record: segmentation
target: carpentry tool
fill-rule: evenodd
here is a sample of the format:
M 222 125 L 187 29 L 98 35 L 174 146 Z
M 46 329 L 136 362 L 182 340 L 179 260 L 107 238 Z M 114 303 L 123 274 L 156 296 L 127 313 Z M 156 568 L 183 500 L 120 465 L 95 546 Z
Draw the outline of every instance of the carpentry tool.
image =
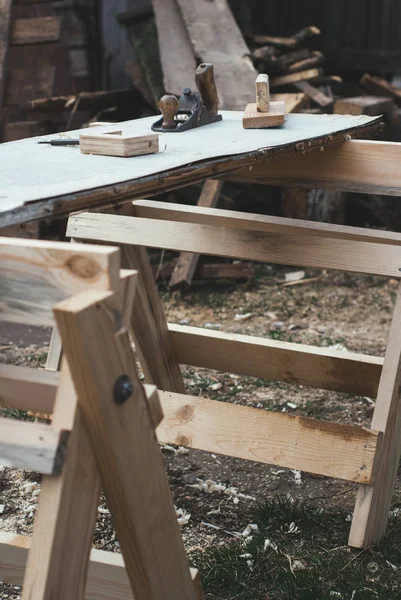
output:
M 199 92 L 194 92 L 189 88 L 184 88 L 183 93 L 179 99 L 172 95 L 166 95 L 162 97 L 159 103 L 159 107 L 162 113 L 162 117 L 152 125 L 152 130 L 159 132 L 181 132 L 213 123 L 217 122 L 222 120 L 222 115 L 218 115 L 218 107 L 219 101 L 214 79 L 214 74 L 213 65 L 209 63 L 202 63 L 197 68 L 195 72 L 195 79 Z
M 256 79 L 255 85 L 256 89 L 256 103 L 251 103 L 246 106 L 243 118 L 243 127 L 247 129 L 252 128 L 262 128 L 275 127 L 283 124 L 285 119 L 285 101 L 270 102 L 269 79 L 268 74 L 259 74 Z
M 59 138 L 61 139 L 56 139 L 40 141 L 37 143 L 42 144 L 49 144 L 55 146 L 76 146 L 80 144 L 79 140 L 77 139 Z

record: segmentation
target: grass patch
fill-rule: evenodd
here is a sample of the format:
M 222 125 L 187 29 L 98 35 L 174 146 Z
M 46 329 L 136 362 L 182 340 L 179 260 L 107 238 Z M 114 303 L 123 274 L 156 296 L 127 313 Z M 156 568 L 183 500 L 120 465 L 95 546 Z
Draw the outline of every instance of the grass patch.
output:
M 380 545 L 361 550 L 347 548 L 346 543 L 350 525 L 347 512 L 339 510 L 330 512 L 317 507 L 311 503 L 280 497 L 262 504 L 253 515 L 253 522 L 259 527 L 250 540 L 229 542 L 223 547 L 209 548 L 202 552 L 192 553 L 190 557 L 191 565 L 200 568 L 206 600 L 329 600 L 333 598 L 348 600 L 396 600 L 401 598 L 401 548 L 399 542 L 401 534 L 401 520 L 395 517 L 391 519 L 388 535 Z

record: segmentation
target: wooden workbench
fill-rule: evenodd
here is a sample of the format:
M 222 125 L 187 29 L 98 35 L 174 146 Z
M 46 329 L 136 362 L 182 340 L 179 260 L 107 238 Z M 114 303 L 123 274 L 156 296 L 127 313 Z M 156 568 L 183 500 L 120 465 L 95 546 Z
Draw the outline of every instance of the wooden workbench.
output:
M 330 182 L 341 165 L 332 162 L 339 150 L 333 146 L 352 147 L 346 140 L 372 137 L 380 128 L 380 119 L 362 116 L 290 114 L 282 128 L 263 130 L 243 130 L 242 125 L 242 112 L 222 111 L 223 120 L 215 124 L 181 133 L 162 133 L 160 140 L 161 153 L 128 158 L 82 155 L 77 147 L 56 147 L 48 145 L 38 145 L 38 137 L 0 145 L 0 228 L 36 220 L 65 216 L 80 209 L 96 209 L 173 189 L 214 177 L 236 178 L 242 181 L 256 180 L 266 183 L 288 181 L 298 184 L 301 178 L 307 186 L 315 179 L 310 170 L 319 173 L 319 164 L 326 164 L 326 186 L 330 188 Z M 139 135 L 150 133 L 154 117 L 119 124 L 124 133 Z M 382 186 L 389 193 L 395 193 L 388 180 L 383 178 Z M 304 174 L 301 166 L 305 162 L 310 165 Z M 399 154 L 398 144 L 390 144 L 395 150 Z M 81 131 L 67 134 L 76 138 Z

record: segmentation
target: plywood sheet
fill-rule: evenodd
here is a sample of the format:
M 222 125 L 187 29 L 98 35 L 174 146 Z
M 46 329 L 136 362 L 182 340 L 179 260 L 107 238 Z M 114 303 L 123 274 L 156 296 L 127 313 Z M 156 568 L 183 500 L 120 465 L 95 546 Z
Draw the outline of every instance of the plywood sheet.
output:
M 71 211 L 101 204 L 111 200 L 132 199 L 145 191 L 140 186 L 145 181 L 150 194 L 166 188 L 165 176 L 174 174 L 170 188 L 211 177 L 214 173 L 238 169 L 262 157 L 268 157 L 278 153 L 297 152 L 302 149 L 298 144 L 305 142 L 304 147 L 311 148 L 346 139 L 346 131 L 358 129 L 359 137 L 364 136 L 364 126 L 369 133 L 377 128 L 378 119 L 363 116 L 290 114 L 281 129 L 259 130 L 244 130 L 242 126 L 243 112 L 222 111 L 223 121 L 182 133 L 160 133 L 160 150 L 158 154 L 128 158 L 82 155 L 78 147 L 56 147 L 48 145 L 38 145 L 39 137 L 21 140 L 0 145 L 0 227 L 58 212 L 62 201 L 71 206 Z M 120 123 L 123 133 L 129 135 L 149 135 L 155 117 Z M 23 215 L 18 222 L 20 212 L 26 204 L 42 201 L 39 212 Z M 76 139 L 82 130 L 68 134 Z M 109 129 L 97 127 L 96 134 Z M 83 203 L 78 200 L 86 194 L 87 198 Z M 64 207 L 64 215 L 69 207 Z

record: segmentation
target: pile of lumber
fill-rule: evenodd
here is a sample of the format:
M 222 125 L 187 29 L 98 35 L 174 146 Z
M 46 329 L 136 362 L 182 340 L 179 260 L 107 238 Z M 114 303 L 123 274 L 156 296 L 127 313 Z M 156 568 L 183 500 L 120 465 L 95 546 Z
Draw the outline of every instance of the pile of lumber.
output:
M 401 91 L 383 79 L 366 74 L 361 79 L 359 84 L 345 82 L 337 75 L 328 75 L 324 72 L 325 56 L 321 51 L 313 49 L 314 41 L 321 31 L 315 26 L 309 26 L 289 37 L 277 37 L 269 35 L 249 35 L 251 49 L 250 56 L 257 71 L 269 74 L 271 88 L 277 97 L 287 98 L 289 112 L 305 112 L 347 114 L 359 115 L 364 114 L 372 116 L 392 113 L 394 99 L 401 100 Z M 289 96 L 290 92 L 299 96 Z

